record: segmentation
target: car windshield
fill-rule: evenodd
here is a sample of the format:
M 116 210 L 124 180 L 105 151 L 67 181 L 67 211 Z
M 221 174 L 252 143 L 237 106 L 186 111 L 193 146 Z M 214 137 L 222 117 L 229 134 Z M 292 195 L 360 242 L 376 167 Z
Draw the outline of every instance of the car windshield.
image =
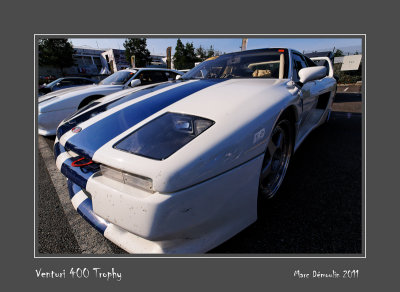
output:
M 46 87 L 51 87 L 56 84 L 62 80 L 64 79 L 62 78 L 58 78 L 60 79 L 57 79 L 46 85 Z
M 287 50 L 281 49 L 264 49 L 262 50 L 253 50 L 234 53 L 213 57 L 213 59 L 205 61 L 198 65 L 190 71 L 183 75 L 181 79 L 204 79 L 217 78 L 217 79 L 230 78 L 287 78 L 288 74 L 288 63 Z
M 102 85 L 121 85 L 126 83 L 135 73 L 130 71 L 119 71 L 102 80 L 99 84 Z

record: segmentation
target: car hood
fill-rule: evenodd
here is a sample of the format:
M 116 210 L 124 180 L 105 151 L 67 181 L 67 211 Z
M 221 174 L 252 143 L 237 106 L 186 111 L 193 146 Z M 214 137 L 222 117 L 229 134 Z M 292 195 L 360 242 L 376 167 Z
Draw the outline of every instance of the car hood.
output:
M 200 80 L 180 81 L 159 85 L 149 89 L 140 90 L 121 98 L 99 104 L 78 113 L 59 127 L 57 131 L 57 137 L 62 145 L 67 149 L 77 154 L 114 167 L 149 177 L 157 176 L 154 171 L 159 168 L 161 164 L 170 169 L 164 178 L 164 183 L 160 182 L 156 189 L 166 191 L 178 188 L 178 186 L 167 185 L 166 178 L 176 171 L 178 166 L 193 160 L 197 152 L 205 154 L 208 142 L 217 143 L 222 139 L 228 139 L 234 132 L 239 130 L 255 116 L 261 115 L 268 108 L 277 104 L 287 92 L 286 85 L 288 80 L 264 79 L 244 79 L 212 80 Z M 157 161 L 121 151 L 113 148 L 114 144 L 148 122 L 167 112 L 176 112 L 194 115 L 213 120 L 216 124 L 194 140 L 198 143 L 189 143 L 194 150 L 191 154 L 189 147 L 184 151 L 179 150 L 164 161 Z M 222 131 L 214 137 L 210 136 L 214 130 Z M 79 132 L 74 133 L 70 130 L 75 127 L 79 127 Z M 197 149 L 196 145 L 200 145 L 203 141 L 204 148 Z M 211 138 L 207 142 L 207 135 Z
M 38 101 L 39 103 L 45 101 L 54 97 L 61 97 L 73 95 L 77 95 L 93 93 L 109 89 L 116 89 L 124 87 L 121 85 L 88 85 L 86 86 L 79 86 L 68 88 L 58 90 L 54 92 L 51 92 L 47 94 L 40 97 L 39 97 Z
M 67 93 L 74 92 L 87 89 L 89 88 L 93 88 L 96 86 L 94 85 L 88 85 L 86 86 L 80 86 L 67 88 L 58 90 L 54 92 L 51 92 L 47 94 L 40 97 L 39 97 L 38 101 L 41 102 L 42 102 L 51 98 L 62 95 Z

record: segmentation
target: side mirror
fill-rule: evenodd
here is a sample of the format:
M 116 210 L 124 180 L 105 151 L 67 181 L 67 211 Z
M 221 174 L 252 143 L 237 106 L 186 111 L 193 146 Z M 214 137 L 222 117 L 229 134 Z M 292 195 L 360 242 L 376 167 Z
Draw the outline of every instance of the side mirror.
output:
M 334 77 L 337 83 L 339 82 L 339 76 L 337 75 L 332 76 Z
M 61 82 L 59 82 L 54 86 L 59 87 L 61 84 Z
M 178 76 L 177 74 L 175 79 L 177 80 L 181 78 L 181 75 L 178 74 Z
M 326 76 L 326 67 L 324 66 L 315 66 L 313 67 L 309 67 L 301 69 L 298 73 L 299 75 L 300 80 L 299 81 L 304 84 L 310 81 L 320 79 Z
M 130 87 L 134 87 L 140 85 L 141 83 L 140 79 L 133 79 L 130 83 Z

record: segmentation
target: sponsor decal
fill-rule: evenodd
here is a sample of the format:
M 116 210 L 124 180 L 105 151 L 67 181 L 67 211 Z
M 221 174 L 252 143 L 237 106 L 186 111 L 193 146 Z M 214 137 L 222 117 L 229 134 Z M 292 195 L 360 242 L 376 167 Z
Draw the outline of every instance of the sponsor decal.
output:
M 93 161 L 91 160 L 89 160 L 83 157 L 81 158 L 80 158 L 76 160 L 71 163 L 71 166 L 76 167 L 80 167 L 88 165 L 93 163 Z
M 80 127 L 76 127 L 78 126 L 74 127 L 70 130 L 74 133 L 78 133 L 83 129 Z
M 253 144 L 255 144 L 264 138 L 265 134 L 265 128 L 262 129 L 254 134 Z

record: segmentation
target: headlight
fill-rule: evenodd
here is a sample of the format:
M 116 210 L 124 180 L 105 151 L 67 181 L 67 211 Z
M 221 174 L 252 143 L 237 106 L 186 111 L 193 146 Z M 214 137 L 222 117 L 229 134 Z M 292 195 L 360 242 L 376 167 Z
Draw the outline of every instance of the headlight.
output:
M 100 165 L 101 174 L 104 176 L 109 178 L 131 186 L 137 187 L 150 192 L 154 192 L 153 189 L 152 180 L 149 178 L 144 177 L 137 175 L 127 173 L 104 165 Z
M 165 159 L 195 138 L 214 124 L 214 121 L 196 116 L 173 113 L 166 113 L 143 126 L 131 134 L 115 144 L 114 148 L 132 153 L 138 155 L 154 159 L 161 160 Z

